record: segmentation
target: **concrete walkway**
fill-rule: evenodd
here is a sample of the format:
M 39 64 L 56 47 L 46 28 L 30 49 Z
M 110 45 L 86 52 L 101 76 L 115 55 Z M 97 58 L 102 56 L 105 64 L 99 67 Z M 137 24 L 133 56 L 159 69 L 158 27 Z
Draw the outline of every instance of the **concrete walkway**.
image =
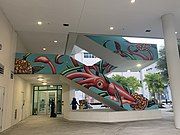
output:
M 175 129 L 174 124 L 172 119 L 174 115 L 170 112 L 163 113 L 164 118 L 160 120 L 142 121 L 137 122 L 117 123 L 110 124 L 102 123 L 95 123 L 77 122 L 73 122 L 67 121 L 60 117 L 56 118 L 50 118 L 47 116 L 32 116 L 16 125 L 13 127 L 0 134 L 1 135 L 180 135 L 180 130 Z

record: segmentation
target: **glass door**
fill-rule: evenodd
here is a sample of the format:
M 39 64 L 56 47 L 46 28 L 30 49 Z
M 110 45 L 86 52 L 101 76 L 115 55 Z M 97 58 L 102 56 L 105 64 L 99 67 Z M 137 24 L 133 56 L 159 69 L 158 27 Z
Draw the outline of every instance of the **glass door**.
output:
M 36 86 L 34 87 L 33 102 L 33 114 L 35 115 L 39 114 L 43 114 L 47 115 L 50 114 L 50 106 L 52 101 L 54 101 L 55 105 L 55 112 L 59 114 L 61 113 L 62 96 L 62 91 L 60 86 L 55 86 L 52 88 L 51 86 L 51 88 L 47 86 Z
M 48 102 L 47 91 L 41 91 L 37 94 L 40 94 L 37 96 L 39 96 L 38 100 L 37 104 L 38 102 L 38 112 L 36 113 L 41 114 L 48 114 L 48 113 L 47 109 L 49 105 Z
M 55 104 L 55 108 L 57 106 L 56 102 L 57 104 L 57 91 L 39 91 L 39 98 L 38 107 L 39 105 L 38 109 L 39 107 L 38 114 L 47 114 L 45 115 L 50 114 L 50 106 L 52 101 L 54 100 Z M 55 109 L 56 111 L 56 108 Z

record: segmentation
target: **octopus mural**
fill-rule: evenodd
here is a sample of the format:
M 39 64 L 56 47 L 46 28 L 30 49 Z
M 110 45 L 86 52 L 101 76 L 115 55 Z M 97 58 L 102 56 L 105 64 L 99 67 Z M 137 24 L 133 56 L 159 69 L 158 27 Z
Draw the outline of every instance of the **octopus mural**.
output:
M 33 74 L 43 69 L 45 67 L 41 66 L 32 66 L 30 62 L 25 59 L 27 59 L 30 54 L 31 56 L 31 53 L 29 53 L 25 54 L 22 58 L 16 58 L 15 60 L 14 73 L 17 74 Z
M 16 55 L 15 69 L 15 73 L 18 74 L 31 74 L 35 73 L 44 74 L 60 74 L 75 82 L 84 87 L 88 90 L 93 92 L 102 98 L 107 100 L 107 105 L 109 105 L 112 109 L 117 110 L 113 105 L 114 104 L 120 108 L 124 110 L 142 110 L 151 108 L 156 105 L 154 104 L 150 105 L 148 99 L 136 93 L 132 93 L 130 92 L 122 86 L 111 79 L 106 77 L 105 74 L 110 72 L 111 71 L 116 68 L 110 64 L 104 61 L 101 61 L 97 63 L 92 66 L 87 66 L 79 62 L 72 57 L 65 55 L 42 54 L 22 54 L 22 53 Z M 33 67 L 42 67 L 34 72 L 32 71 Z
M 98 36 L 90 35 L 86 35 L 86 37 L 87 37 L 94 42 L 98 43 L 98 45 L 100 45 L 108 49 L 117 54 L 122 58 L 124 58 L 128 60 L 154 60 L 158 59 L 157 46 L 154 44 L 135 43 L 131 43 L 123 38 L 124 37 L 110 36 L 102 36 L 96 35 Z

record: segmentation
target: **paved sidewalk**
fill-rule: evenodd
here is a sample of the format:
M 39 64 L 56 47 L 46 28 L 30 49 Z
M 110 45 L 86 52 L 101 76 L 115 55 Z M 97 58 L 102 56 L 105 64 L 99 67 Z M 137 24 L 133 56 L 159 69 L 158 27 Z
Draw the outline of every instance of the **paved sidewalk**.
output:
M 117 123 L 111 123 L 113 124 L 105 123 L 98 123 L 76 122 L 72 122 L 65 120 L 64 119 L 60 117 L 56 118 L 50 118 L 47 116 L 32 116 L 16 125 L 15 126 L 0 134 L 1 135 L 180 135 L 180 130 L 175 129 L 173 119 L 173 114 L 172 112 L 168 112 L 162 111 L 164 117 L 160 120 L 142 121 L 135 122 Z

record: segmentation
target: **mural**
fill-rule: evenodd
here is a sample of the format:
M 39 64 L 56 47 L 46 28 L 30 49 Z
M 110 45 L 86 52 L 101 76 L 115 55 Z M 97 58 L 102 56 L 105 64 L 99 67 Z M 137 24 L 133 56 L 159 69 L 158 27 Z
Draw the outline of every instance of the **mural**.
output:
M 144 97 L 143 96 L 136 93 L 132 93 L 113 80 L 106 77 L 105 74 L 110 72 L 111 71 L 116 68 L 108 63 L 104 61 L 101 61 L 97 63 L 92 66 L 88 66 L 84 65 L 73 58 L 69 56 L 65 55 L 42 54 L 29 54 L 18 53 L 16 54 L 15 67 L 14 72 L 17 74 L 60 74 L 77 83 L 80 85 L 84 86 L 89 91 L 94 93 L 99 96 L 104 100 L 106 100 L 106 104 L 115 110 L 141 110 L 148 109 L 157 108 L 157 107 L 156 103 L 153 103 L 149 101 Z
M 100 45 L 101 45 L 106 48 L 119 55 L 121 56 L 119 57 L 125 58 L 129 60 L 157 60 L 158 58 L 157 46 L 154 44 L 144 44 L 140 43 L 134 44 L 136 43 L 131 43 L 123 38 L 124 37 L 116 36 L 108 36 L 96 35 L 98 36 L 90 35 L 86 35 L 86 37 L 87 37 Z

